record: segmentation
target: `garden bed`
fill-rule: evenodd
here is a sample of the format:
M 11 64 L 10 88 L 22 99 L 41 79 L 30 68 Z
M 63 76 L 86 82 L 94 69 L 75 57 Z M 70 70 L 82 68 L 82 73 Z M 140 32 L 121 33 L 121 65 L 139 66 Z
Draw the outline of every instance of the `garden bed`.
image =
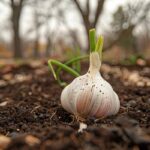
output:
M 150 72 L 149 68 L 145 66 L 140 68 L 135 66 L 131 67 L 119 66 L 113 66 L 107 65 L 102 68 L 102 74 L 104 78 L 110 82 L 116 92 L 119 96 L 121 103 L 121 107 L 119 112 L 117 115 L 97 120 L 90 118 L 87 120 L 88 128 L 82 133 L 78 133 L 79 123 L 74 116 L 65 111 L 60 104 L 60 95 L 62 90 L 48 70 L 47 65 L 43 64 L 37 65 L 31 65 L 25 64 L 17 66 L 8 65 L 0 69 L 0 144 L 0 149 L 10 149 L 14 150 L 29 149 L 41 150 L 50 149 L 64 150 L 68 149 L 93 150 L 105 149 L 110 150 L 112 149 L 117 150 L 125 150 L 129 149 L 134 150 L 146 150 L 150 149 L 150 86 L 143 84 L 135 85 L 137 84 L 130 84 L 131 81 L 123 78 L 121 74 L 117 75 L 117 71 L 113 71 L 113 68 L 120 70 L 126 69 L 129 73 L 137 71 L 141 77 L 145 77 L 150 80 Z M 62 76 L 66 81 L 70 82 L 73 78 L 63 72 Z M 87 70 L 88 66 L 86 63 L 82 65 L 83 70 Z M 111 67 L 111 71 L 107 69 Z

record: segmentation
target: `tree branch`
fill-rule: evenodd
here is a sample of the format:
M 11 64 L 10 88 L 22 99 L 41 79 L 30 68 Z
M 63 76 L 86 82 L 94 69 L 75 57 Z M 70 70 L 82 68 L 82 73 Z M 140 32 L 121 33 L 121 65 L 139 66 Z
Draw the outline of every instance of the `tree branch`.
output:
M 86 5 L 86 12 L 88 20 L 90 19 L 90 0 L 87 0 Z
M 81 14 L 85 14 L 84 13 L 78 1 L 79 0 L 73 0 Z
M 93 21 L 92 27 L 96 27 L 97 24 L 101 13 L 102 13 L 103 8 L 105 0 L 98 0 L 98 3 L 95 15 L 94 23 Z
M 76 6 L 80 13 L 82 18 L 85 25 L 86 27 L 88 23 L 89 25 L 89 22 L 86 14 L 81 7 L 78 1 L 79 0 L 73 0 L 76 5 Z

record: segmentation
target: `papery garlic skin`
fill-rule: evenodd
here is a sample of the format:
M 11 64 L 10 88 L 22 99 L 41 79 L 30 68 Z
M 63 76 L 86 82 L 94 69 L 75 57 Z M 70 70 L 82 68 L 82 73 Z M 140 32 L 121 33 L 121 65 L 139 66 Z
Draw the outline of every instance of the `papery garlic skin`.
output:
M 99 71 L 101 64 L 99 56 L 97 52 L 95 52 L 90 54 L 90 65 L 89 70 L 86 74 L 76 78 L 67 86 L 66 86 L 62 92 L 61 97 L 61 103 L 64 109 L 68 110 L 67 111 L 76 115 L 83 118 L 92 117 L 99 118 L 109 116 L 115 114 L 119 111 L 120 105 L 119 99 L 117 95 L 113 90 L 110 84 L 102 78 L 99 72 Z

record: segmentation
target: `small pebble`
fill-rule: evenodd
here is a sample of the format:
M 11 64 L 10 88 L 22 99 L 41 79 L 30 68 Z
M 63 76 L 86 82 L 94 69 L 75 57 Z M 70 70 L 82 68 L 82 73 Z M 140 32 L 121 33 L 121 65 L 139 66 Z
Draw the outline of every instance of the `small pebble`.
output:
M 0 135 L 0 150 L 2 150 L 6 148 L 11 141 L 11 139 L 10 138 L 3 135 Z
M 135 107 L 136 105 L 136 101 L 134 100 L 132 100 L 128 102 L 127 105 L 129 107 Z
M 40 140 L 37 138 L 31 135 L 27 135 L 25 138 L 26 143 L 31 146 L 33 146 L 37 144 L 40 144 Z
M 139 81 L 137 82 L 137 86 L 142 87 L 146 84 L 143 83 L 145 82 Z
M 8 101 L 3 101 L 5 102 L 0 103 L 0 107 L 6 106 L 8 103 Z

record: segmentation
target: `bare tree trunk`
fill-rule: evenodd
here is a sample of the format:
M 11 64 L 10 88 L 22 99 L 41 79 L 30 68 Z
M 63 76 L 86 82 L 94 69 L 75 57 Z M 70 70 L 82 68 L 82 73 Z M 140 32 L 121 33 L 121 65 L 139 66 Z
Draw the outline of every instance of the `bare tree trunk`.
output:
M 39 41 L 40 40 L 36 39 L 33 50 L 33 57 L 35 58 L 39 58 Z
M 13 36 L 13 41 L 14 57 L 17 58 L 22 58 L 23 56 L 22 51 L 21 44 L 20 31 L 19 33 L 20 27 L 20 18 L 23 6 L 23 1 L 25 0 L 20 0 L 20 1 L 16 3 L 14 0 L 11 0 L 11 6 L 12 14 L 11 18 L 12 22 Z
M 46 34 L 47 42 L 45 50 L 45 57 L 51 56 L 50 55 L 50 51 L 52 47 L 52 41 L 51 36 L 52 38 L 52 33 L 50 31 L 49 25 L 47 21 L 46 23 L 46 32 L 47 30 Z M 48 17 L 47 20 L 49 19 Z
M 40 52 L 39 54 L 40 48 L 40 39 L 39 41 L 40 37 L 40 28 L 43 24 L 45 22 L 40 21 L 39 16 L 40 18 L 39 10 L 38 10 L 40 3 L 39 2 L 41 1 L 35 0 L 33 10 L 34 8 L 34 17 L 35 31 L 36 37 L 33 49 L 33 57 L 35 58 L 39 58 L 40 56 Z
M 33 49 L 33 57 L 38 58 L 39 58 L 39 27 L 40 27 L 38 23 L 38 19 L 37 21 L 38 17 L 37 19 L 38 16 L 35 16 L 35 26 L 36 38 Z M 36 13 L 36 15 L 37 15 L 37 14 Z
M 52 44 L 51 41 L 50 37 L 48 35 L 47 40 L 47 42 L 45 54 L 46 57 L 50 56 L 50 52 Z
M 46 39 L 47 41 L 45 51 L 45 57 L 46 57 L 50 56 L 50 52 L 52 47 L 52 41 L 51 36 L 52 38 L 52 32 L 49 30 L 51 30 L 49 26 L 49 23 L 46 21 Z M 50 20 L 48 19 L 50 19 L 49 16 L 46 16 L 46 20 Z

